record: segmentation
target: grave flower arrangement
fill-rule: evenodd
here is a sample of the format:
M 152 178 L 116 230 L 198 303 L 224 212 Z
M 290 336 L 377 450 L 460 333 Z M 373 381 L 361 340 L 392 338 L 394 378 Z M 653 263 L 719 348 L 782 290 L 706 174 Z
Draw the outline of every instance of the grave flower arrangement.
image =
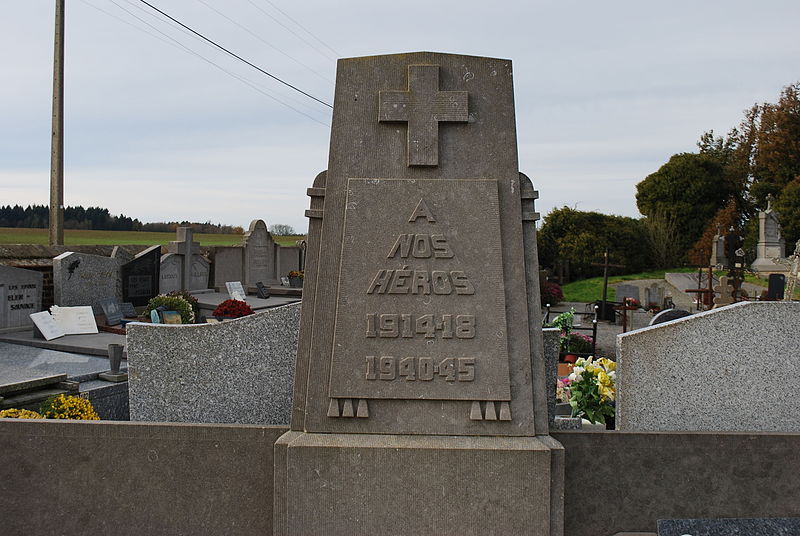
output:
M 232 299 L 228 299 L 219 304 L 212 314 L 213 316 L 218 317 L 238 318 L 249 315 L 254 314 L 253 309 L 245 302 Z
M 303 277 L 304 279 L 304 271 L 291 271 L 287 274 L 289 278 L 297 277 L 302 279 Z
M 590 336 L 572 332 L 569 337 L 569 351 L 575 353 L 591 353 L 593 348 L 593 338 Z
M 90 401 L 82 396 L 76 396 L 60 394 L 56 396 L 52 396 L 43 402 L 40 408 L 40 414 L 47 419 L 65 419 L 88 420 L 100 420 L 99 416 L 94 409 Z
M 145 317 L 149 317 L 151 312 L 159 307 L 163 306 L 164 310 L 175 311 L 179 313 L 183 324 L 190 324 L 195 322 L 195 314 L 191 303 L 181 295 L 177 294 L 172 295 L 162 294 L 149 300 L 146 308 L 143 314 Z
M 569 378 L 561 378 L 557 380 L 556 389 L 556 401 L 558 402 L 565 403 L 569 402 L 570 394 L 569 388 L 570 380 Z
M 542 306 L 551 305 L 555 305 L 563 301 L 564 298 L 561 286 L 554 282 L 548 281 L 544 281 L 541 285 L 540 291 L 541 303 Z
M 572 372 L 568 378 L 569 402 L 572 408 L 572 416 L 585 418 L 592 423 L 606 423 L 606 418 L 614 417 L 615 413 L 614 403 L 616 392 L 616 363 L 606 358 L 594 359 L 590 357 L 586 359 L 580 357 L 576 362 Z
M 631 297 L 626 297 L 624 300 L 624 305 L 627 307 L 633 307 L 637 308 L 641 307 L 640 301 L 636 299 Z
M 167 294 L 167 296 L 175 296 L 180 297 L 187 301 L 190 305 L 195 319 L 198 319 L 200 316 L 200 312 L 199 303 L 196 297 L 191 294 L 185 290 L 179 290 L 175 291 L 172 291 Z
M 10 408 L 5 410 L 0 411 L 0 418 L 7 418 L 30 419 L 44 419 L 44 416 L 37 412 L 29 410 L 23 409 Z

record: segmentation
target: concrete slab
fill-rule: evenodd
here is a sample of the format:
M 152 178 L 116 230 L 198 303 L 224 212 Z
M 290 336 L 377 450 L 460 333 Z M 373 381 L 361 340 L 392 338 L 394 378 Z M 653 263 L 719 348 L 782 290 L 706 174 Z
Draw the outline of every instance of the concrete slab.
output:
M 272 308 L 299 302 L 301 298 L 297 296 L 273 295 L 269 298 L 265 299 L 261 299 L 254 296 L 247 296 L 247 302 L 254 311 L 259 311 Z M 197 298 L 201 310 L 206 316 L 210 316 L 212 311 L 221 303 L 231 297 L 227 292 L 212 292 L 192 293 Z
M 34 338 L 32 330 L 24 330 L 0 334 L 0 342 L 71 353 L 107 357 L 109 344 L 120 344 L 124 345 L 123 359 L 127 359 L 126 335 L 122 335 L 103 332 L 95 334 L 69 335 L 49 341 Z
M 10 390 L 13 384 L 18 384 L 66 374 L 67 378 L 72 380 L 81 381 L 90 377 L 94 378 L 99 373 L 109 370 L 108 359 L 91 355 L 79 354 L 39 348 L 5 342 L 0 342 L 0 393 Z M 127 370 L 124 364 L 120 369 Z

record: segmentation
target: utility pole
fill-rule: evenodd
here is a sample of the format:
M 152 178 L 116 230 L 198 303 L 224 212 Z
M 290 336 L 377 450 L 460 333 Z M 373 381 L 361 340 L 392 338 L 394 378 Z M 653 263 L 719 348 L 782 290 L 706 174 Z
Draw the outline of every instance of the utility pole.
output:
M 65 0 L 56 0 L 54 47 L 53 82 L 52 129 L 49 222 L 49 245 L 64 245 L 64 239 L 63 222 L 64 218 L 63 173 L 63 103 L 64 91 L 63 87 L 64 69 L 64 24 Z

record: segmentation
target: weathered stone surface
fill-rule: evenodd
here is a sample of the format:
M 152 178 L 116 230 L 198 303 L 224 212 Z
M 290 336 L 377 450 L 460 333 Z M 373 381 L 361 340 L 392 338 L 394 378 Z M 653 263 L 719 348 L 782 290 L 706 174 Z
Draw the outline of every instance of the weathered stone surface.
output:
M 299 304 L 270 309 L 261 313 L 222 323 L 201 325 L 171 325 L 129 324 L 127 328 L 131 419 L 143 421 L 284 424 L 289 422 L 300 309 Z
M 96 315 L 102 313 L 99 301 L 105 298 L 116 298 L 119 302 L 122 298 L 120 259 L 95 255 L 73 252 L 66 252 L 53 259 L 54 304 L 61 306 L 72 306 L 91 305 Z
M 260 281 L 265 284 L 277 283 L 279 277 L 276 273 L 275 260 L 275 252 L 276 246 L 263 220 L 253 220 L 242 241 L 244 248 L 244 274 L 243 283 L 246 288 L 255 288 L 256 283 Z
M 617 340 L 618 388 L 616 425 L 618 429 L 632 431 L 742 431 L 800 432 L 800 399 L 796 395 L 796 378 L 800 376 L 800 362 L 792 357 L 800 354 L 800 337 L 796 334 L 800 321 L 800 302 L 741 302 L 735 304 L 619 336 Z
M 560 330 L 557 328 L 546 328 L 542 330 L 543 332 L 543 344 L 546 367 L 547 403 L 548 415 L 548 424 L 550 428 L 554 425 L 556 397 L 556 385 L 558 378 L 558 367 L 560 344 Z
M 162 256 L 160 262 L 159 293 L 164 294 L 174 291 L 181 290 L 182 264 L 181 256 L 169 253 Z
M 29 314 L 41 311 L 43 274 L 39 272 L 0 265 L 0 329 L 5 328 L 22 327 L 32 325 Z
M 781 259 L 785 260 L 785 241 L 781 236 L 781 227 L 779 221 L 779 213 L 768 206 L 766 210 L 758 212 L 759 230 L 759 240 L 756 247 L 757 259 L 751 264 L 751 269 L 758 272 L 785 272 L 789 270 L 787 264 L 773 262 L 773 259 Z
M 210 273 L 210 262 L 201 256 L 192 256 L 191 261 L 191 272 L 187 290 L 203 290 L 208 288 L 209 277 Z
M 225 292 L 225 282 L 238 281 L 243 281 L 244 277 L 244 248 L 240 246 L 219 246 L 214 249 L 213 272 L 213 286 L 219 292 Z

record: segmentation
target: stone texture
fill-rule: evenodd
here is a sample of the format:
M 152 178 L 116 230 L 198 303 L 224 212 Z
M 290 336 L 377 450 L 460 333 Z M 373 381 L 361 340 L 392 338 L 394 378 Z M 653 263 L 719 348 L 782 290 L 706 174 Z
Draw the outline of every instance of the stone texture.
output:
M 39 272 L 0 265 L 0 329 L 31 326 L 32 322 L 29 315 L 41 311 L 42 299 L 43 274 Z
M 562 534 L 563 451 L 548 435 L 546 363 L 542 348 L 534 201 L 537 195 L 530 180 L 518 171 L 511 61 L 425 52 L 339 60 L 328 170 L 318 175 L 310 189 L 309 229 L 292 428 L 276 445 L 276 534 Z
M 66 252 L 53 259 L 54 304 L 61 306 L 76 306 L 91 305 L 96 315 L 102 313 L 99 301 L 105 298 L 116 298 L 118 302 L 122 300 L 121 272 L 121 259 L 74 252 Z
M 191 261 L 191 270 L 189 282 L 187 288 L 189 290 L 203 290 L 209 288 L 210 264 L 208 260 L 201 256 L 192 256 Z
M 229 426 L 73 421 L 27 421 L 0 419 L 0 445 L 5 461 L 0 467 L 0 491 L 4 505 L 2 533 L 10 535 L 87 534 L 113 534 L 119 536 L 150 534 L 249 536 L 255 534 L 271 535 L 272 515 L 272 496 L 268 484 L 273 478 L 273 443 L 286 427 Z
M 277 246 L 276 251 L 277 257 L 276 264 L 277 268 L 276 279 L 279 280 L 281 276 L 285 276 L 291 271 L 298 271 L 303 270 L 303 253 L 301 248 L 296 246 Z
M 131 419 L 141 421 L 285 424 L 289 419 L 300 311 L 299 305 L 288 305 L 238 319 L 215 324 L 197 325 L 171 325 L 127 324 Z
M 627 298 L 633 298 L 640 302 L 640 294 L 639 287 L 635 285 L 627 284 L 616 284 L 615 287 L 615 302 L 623 302 Z
M 619 532 L 655 532 L 659 519 L 716 518 L 745 517 L 798 517 L 800 458 L 796 455 L 800 444 L 800 434 L 682 433 L 574 432 L 556 432 L 553 437 L 563 444 L 565 451 L 565 536 L 589 536 L 610 535 Z M 587 489 L 603 494 L 599 500 L 587 500 Z
M 243 283 L 246 288 L 255 288 L 258 281 L 268 285 L 277 283 L 279 279 L 275 266 L 276 246 L 263 220 L 253 220 L 243 238 L 244 254 L 244 274 Z
M 751 264 L 751 269 L 757 272 L 783 272 L 788 271 L 788 265 L 781 263 L 781 264 L 773 262 L 774 258 L 781 259 L 785 259 L 785 241 L 781 236 L 781 230 L 778 213 L 769 206 L 765 211 L 759 211 L 758 217 L 759 221 L 759 238 L 756 248 L 756 260 Z
M 181 280 L 182 260 L 180 256 L 172 253 L 167 253 L 161 257 L 160 263 L 159 294 L 165 294 L 174 291 L 181 290 Z
M 275 445 L 275 534 L 301 534 L 305 536 L 370 535 L 474 535 L 551 534 L 544 524 L 550 514 L 550 449 L 537 438 L 412 436 L 353 434 L 306 434 L 291 432 L 282 437 Z
M 214 248 L 213 267 L 213 287 L 219 292 L 225 292 L 225 282 L 244 281 L 244 248 L 240 246 L 219 246 Z
M 761 519 L 707 519 L 675 520 L 658 520 L 658 536 L 795 536 L 800 534 L 800 518 L 763 518 Z
M 796 378 L 800 376 L 800 361 L 792 358 L 800 353 L 800 338 L 796 332 L 800 321 L 800 302 L 741 302 L 736 304 L 618 336 L 617 352 L 618 372 L 617 429 L 632 431 L 753 431 L 800 432 L 800 398 L 795 396 Z
M 548 425 L 552 428 L 554 424 L 556 397 L 556 385 L 558 378 L 558 366 L 560 346 L 560 330 L 557 328 L 546 328 L 542 330 L 543 334 L 543 344 L 546 367 L 545 375 L 546 379 L 547 404 L 548 414 Z

